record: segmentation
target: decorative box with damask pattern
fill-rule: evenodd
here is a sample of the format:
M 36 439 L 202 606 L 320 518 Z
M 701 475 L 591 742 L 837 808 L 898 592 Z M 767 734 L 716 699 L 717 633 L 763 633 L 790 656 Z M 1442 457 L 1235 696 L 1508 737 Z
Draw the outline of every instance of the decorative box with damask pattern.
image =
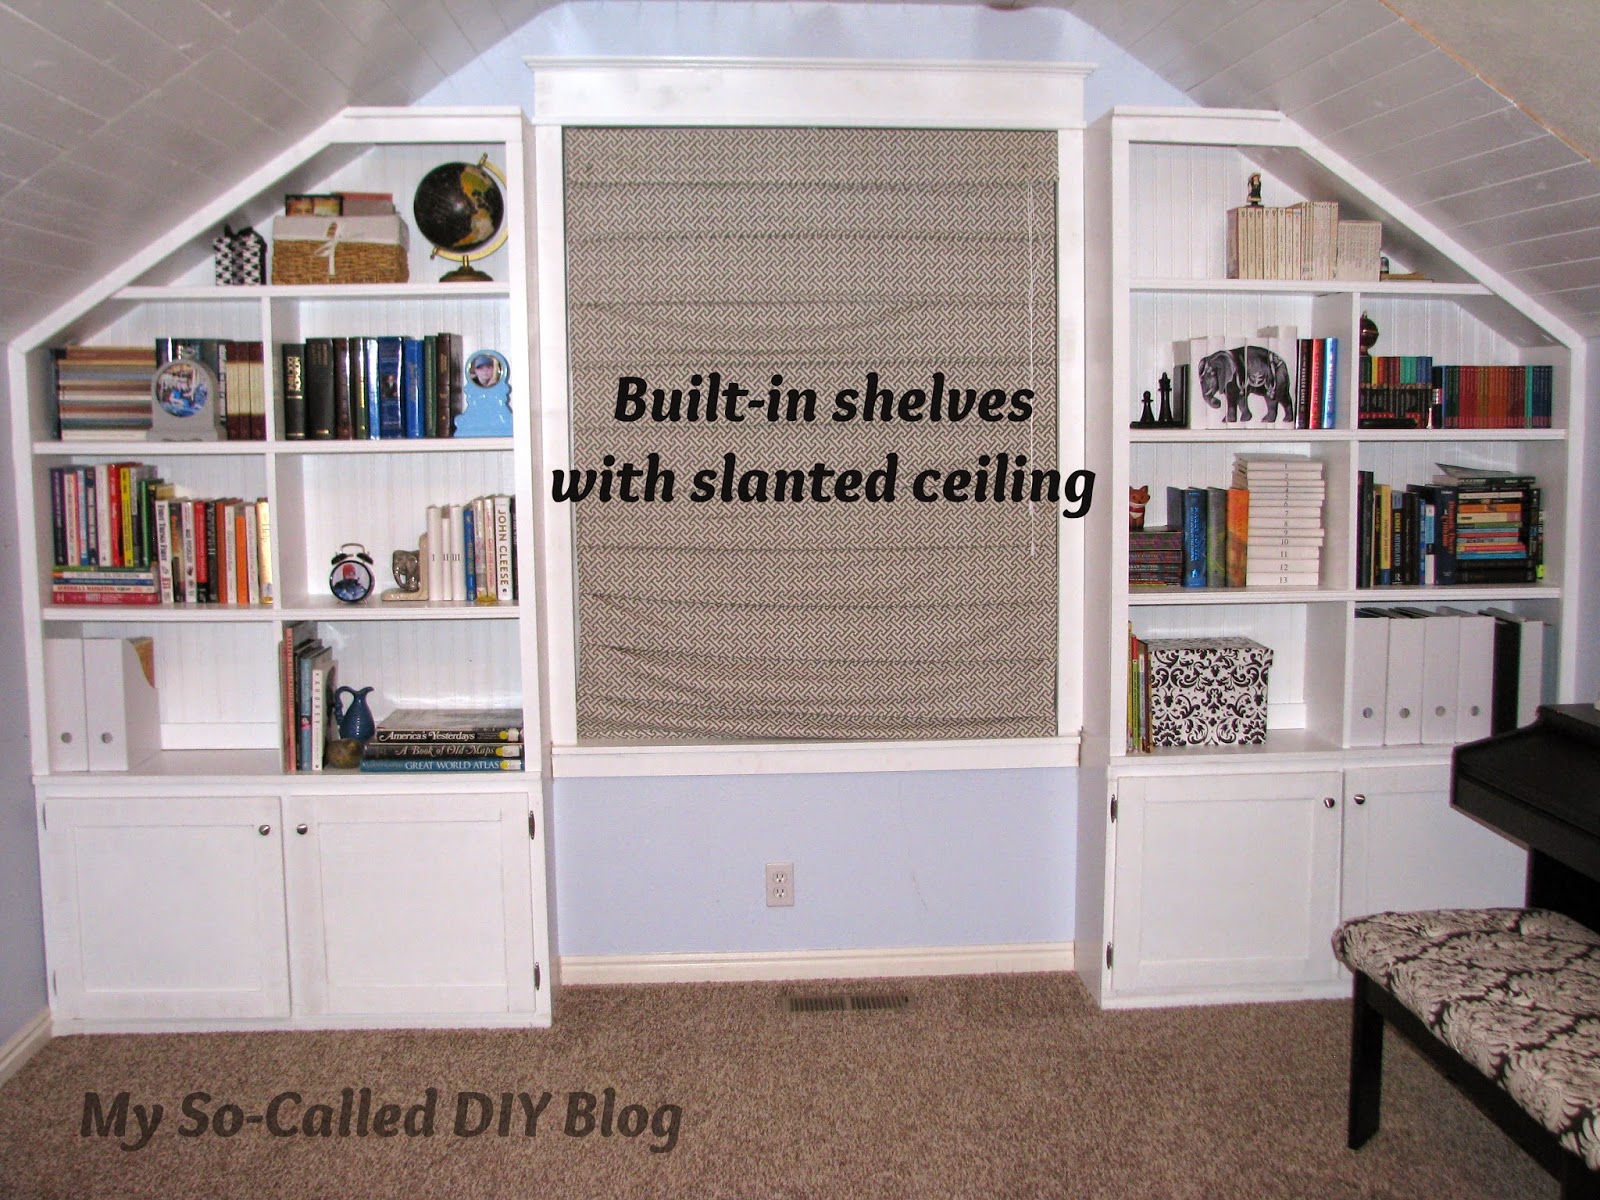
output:
M 1274 657 L 1271 649 L 1243 636 L 1211 638 L 1157 639 L 1147 641 L 1150 738 L 1155 747 L 1261 744 L 1266 739 L 1268 675 Z

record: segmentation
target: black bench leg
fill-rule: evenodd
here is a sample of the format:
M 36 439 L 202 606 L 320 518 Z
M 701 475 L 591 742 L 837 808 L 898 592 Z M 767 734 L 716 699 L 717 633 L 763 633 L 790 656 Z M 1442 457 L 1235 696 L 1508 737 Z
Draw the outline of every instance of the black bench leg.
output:
M 1600 1200 L 1600 1174 L 1588 1169 L 1578 1157 L 1569 1153 L 1560 1175 L 1561 1190 L 1560 1194 L 1561 1200 Z
M 1378 1129 L 1381 1098 L 1384 1022 L 1381 1013 L 1370 1002 L 1367 991 L 1377 986 L 1366 976 L 1358 971 L 1354 978 L 1352 998 L 1352 1026 L 1348 1106 L 1347 1145 L 1354 1150 L 1364 1145 Z

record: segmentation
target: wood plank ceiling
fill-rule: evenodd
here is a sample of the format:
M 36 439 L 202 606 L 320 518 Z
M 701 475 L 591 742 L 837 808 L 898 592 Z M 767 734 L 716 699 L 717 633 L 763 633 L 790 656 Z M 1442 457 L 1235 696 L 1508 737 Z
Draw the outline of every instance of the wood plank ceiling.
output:
M 548 6 L 553 0 L 122 0 L 92 5 L 66 0 L 4 0 L 0 5 L 0 338 L 9 337 L 65 301 L 192 210 L 346 104 L 408 104 Z M 1600 172 L 1590 160 L 1600 142 L 1600 115 L 1590 87 L 1600 8 L 1593 0 L 1536 0 L 1512 6 L 1450 0 L 1052 0 L 1118 43 L 1203 105 L 1281 108 L 1577 328 L 1600 333 Z M 1027 0 L 994 0 L 999 9 Z

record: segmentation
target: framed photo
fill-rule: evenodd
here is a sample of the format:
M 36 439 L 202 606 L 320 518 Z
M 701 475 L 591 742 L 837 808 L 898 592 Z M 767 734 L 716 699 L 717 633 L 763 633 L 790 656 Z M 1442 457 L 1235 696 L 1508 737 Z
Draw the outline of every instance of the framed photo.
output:
M 343 202 L 340 194 L 286 194 L 285 199 L 285 216 L 343 216 Z

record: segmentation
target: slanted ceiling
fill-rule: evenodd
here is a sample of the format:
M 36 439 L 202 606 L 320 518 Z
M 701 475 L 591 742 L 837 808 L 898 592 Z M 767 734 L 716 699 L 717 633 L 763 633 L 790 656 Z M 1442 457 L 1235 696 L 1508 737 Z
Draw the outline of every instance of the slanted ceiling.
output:
M 346 105 L 409 104 L 547 7 L 553 0 L 114 0 L 7 0 L 0 4 L 0 339 L 34 323 L 210 199 Z M 1600 5 L 1591 0 L 1525 0 L 1517 5 L 1448 0 L 996 0 L 990 7 L 1059 6 L 1094 27 L 1203 105 L 1282 109 L 1576 329 L 1600 333 L 1600 173 L 1592 160 L 1600 146 L 1600 107 L 1592 49 L 1600 39 Z

